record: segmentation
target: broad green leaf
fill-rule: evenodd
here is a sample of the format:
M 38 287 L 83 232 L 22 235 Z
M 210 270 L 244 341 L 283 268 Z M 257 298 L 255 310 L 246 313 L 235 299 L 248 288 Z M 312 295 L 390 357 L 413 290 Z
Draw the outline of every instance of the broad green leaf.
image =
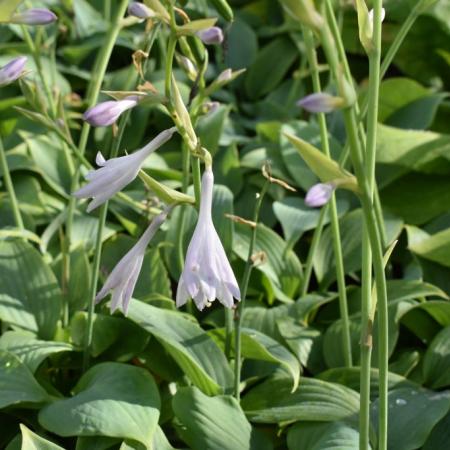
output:
M 8 22 L 18 6 L 21 4 L 23 0 L 0 0 L 0 22 Z
M 226 66 L 234 70 L 245 68 L 252 64 L 256 57 L 258 49 L 258 43 L 257 36 L 252 27 L 239 17 L 236 17 L 228 31 L 227 41 L 228 51 L 225 56 Z
M 408 237 L 408 247 L 412 252 L 417 254 L 422 257 L 438 263 L 447 267 L 450 267 L 450 228 L 432 235 L 430 235 L 425 232 L 414 227 L 407 227 Z
M 388 437 L 388 450 L 411 450 L 419 448 L 423 445 L 432 429 L 445 415 L 449 409 L 450 405 L 450 394 L 448 391 L 438 393 L 424 389 L 401 388 L 389 392 L 388 398 L 389 406 Z M 378 400 L 372 403 L 372 420 L 376 428 L 378 421 Z
M 96 9 L 86 0 L 77 0 L 73 2 L 74 18 L 74 23 L 77 37 L 83 40 L 92 35 L 99 33 L 104 33 L 107 29 L 107 24 L 104 19 L 102 14 Z
M 230 107 L 221 105 L 214 111 L 202 116 L 199 120 L 196 128 L 198 136 L 203 146 L 214 156 L 218 151 L 222 134 L 230 111 Z
M 157 338 L 164 347 L 194 384 L 207 394 L 216 394 L 225 391 L 232 386 L 232 373 L 225 356 L 213 340 L 196 324 L 179 312 L 160 309 L 133 299 L 130 304 L 128 317 L 133 321 Z
M 85 436 L 81 436 L 77 438 L 76 449 L 74 450 L 90 450 L 95 448 L 97 450 L 109 450 L 116 444 L 120 443 L 120 438 L 115 438 L 100 436 L 95 436 L 91 437 Z
M 450 411 L 432 430 L 427 439 L 424 446 L 423 445 L 423 450 L 447 450 L 450 439 Z
M 424 358 L 423 366 L 425 382 L 434 389 L 446 387 L 450 384 L 450 325 L 438 333 L 431 343 L 426 352 Z
M 25 364 L 16 356 L 4 350 L 0 349 L 0 380 L 0 409 L 10 405 L 14 405 L 24 403 L 43 403 L 49 401 L 49 396 L 33 376 L 31 372 Z
M 256 450 L 270 448 L 265 442 L 255 442 L 251 426 L 237 401 L 232 396 L 224 396 L 208 397 L 196 388 L 180 388 L 173 398 L 172 405 L 176 417 L 181 423 L 179 433 L 185 442 L 194 450 L 212 449 L 235 450 Z
M 245 78 L 245 89 L 247 94 L 251 99 L 255 99 L 269 93 L 272 89 L 276 87 L 283 78 L 297 57 L 298 51 L 292 42 L 287 37 L 279 37 L 279 38 L 271 40 L 269 44 L 259 51 L 254 61 L 249 68 Z
M 30 430 L 24 424 L 20 424 L 20 428 L 22 436 L 22 450 L 64 450 L 63 448 L 41 437 Z
M 289 450 L 335 450 L 339 449 L 352 450 L 359 450 L 359 434 L 357 429 L 350 427 L 347 423 L 339 422 L 320 423 L 322 422 L 304 422 L 296 424 L 288 429 L 287 442 Z
M 98 435 L 134 439 L 146 445 L 151 441 L 158 422 L 160 405 L 160 399 L 157 387 L 151 375 L 143 369 L 129 365 L 109 362 L 99 364 L 93 367 L 82 376 L 73 390 L 73 397 L 55 401 L 41 410 L 39 414 L 39 422 L 46 429 L 61 436 L 94 436 Z
M 61 304 L 61 292 L 54 275 L 39 253 L 27 242 L 18 240 L 0 241 L 0 317 L 6 322 L 10 321 L 16 327 L 35 332 L 42 338 L 49 339 L 53 337 L 60 314 Z
M 72 345 L 64 342 L 46 341 L 36 339 L 34 335 L 20 331 L 9 331 L 0 336 L 0 348 L 14 354 L 28 367 L 30 371 L 34 373 L 44 359 L 53 354 L 63 352 L 72 351 L 73 349 Z
M 80 214 L 75 214 L 74 219 L 71 238 L 71 242 L 74 247 L 81 245 L 85 247 L 86 251 L 90 251 L 94 248 L 97 234 L 98 224 L 98 220 L 94 215 Z M 118 227 L 117 226 L 106 223 L 103 229 L 102 238 L 103 242 L 115 234 Z M 83 211 L 84 206 L 80 207 Z
M 340 385 L 311 378 L 303 378 L 295 393 L 291 393 L 291 380 L 284 376 L 276 375 L 249 391 L 242 400 L 241 404 L 248 418 L 253 422 L 272 423 L 290 423 L 298 420 L 317 421 L 332 421 L 344 419 L 354 419 L 359 410 L 359 396 L 355 391 Z
M 285 133 L 285 135 L 300 154 L 311 170 L 323 182 L 339 182 L 339 187 L 347 189 L 357 193 L 360 191 L 355 177 L 351 174 L 339 166 L 337 162 L 327 156 L 317 148 L 306 141 L 298 137 L 291 134 Z

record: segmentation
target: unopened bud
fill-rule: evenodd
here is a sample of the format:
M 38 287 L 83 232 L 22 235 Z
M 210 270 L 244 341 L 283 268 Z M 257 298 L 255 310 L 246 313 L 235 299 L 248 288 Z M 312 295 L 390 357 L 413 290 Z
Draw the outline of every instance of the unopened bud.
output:
M 215 44 L 220 44 L 222 43 L 224 38 L 222 30 L 218 27 L 214 26 L 203 30 L 198 31 L 196 34 L 202 41 L 203 43 L 208 45 Z
M 145 4 L 137 2 L 132 2 L 128 7 L 128 14 L 135 17 L 142 19 L 147 19 L 155 16 L 155 13 L 148 7 Z
M 46 25 L 51 23 L 57 20 L 57 16 L 51 11 L 45 8 L 32 8 L 22 12 L 14 14 L 10 19 L 10 23 L 28 25 Z
M 225 82 L 230 81 L 232 77 L 232 71 L 230 68 L 226 69 L 218 75 L 217 81 L 222 83 Z
M 326 93 L 315 93 L 307 96 L 298 101 L 297 105 L 312 113 L 328 113 L 333 111 L 345 105 L 343 98 L 330 95 Z
M 24 55 L 19 57 L 15 58 L 8 63 L 0 69 L 0 87 L 7 85 L 13 82 L 18 79 L 22 75 L 27 59 Z
M 327 183 L 319 183 L 312 186 L 308 191 L 305 198 L 305 205 L 312 207 L 320 207 L 327 203 L 330 200 L 333 193 L 337 186 L 333 183 L 329 182 Z
M 86 121 L 91 125 L 97 127 L 103 127 L 111 125 L 117 121 L 117 120 L 123 112 L 136 106 L 138 102 L 136 97 L 130 97 L 117 101 L 108 101 L 100 103 L 91 108 L 84 113 L 83 118 Z

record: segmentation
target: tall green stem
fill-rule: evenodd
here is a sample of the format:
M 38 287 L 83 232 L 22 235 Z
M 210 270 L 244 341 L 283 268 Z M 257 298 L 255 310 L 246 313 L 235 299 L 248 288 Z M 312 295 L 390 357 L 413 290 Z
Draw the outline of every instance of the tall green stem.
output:
M 6 156 L 2 140 L 0 135 L 0 168 L 3 175 L 4 182 L 9 196 L 13 213 L 14 220 L 16 225 L 20 230 L 24 230 L 24 225 L 14 188 L 10 174 Z
M 342 344 L 343 348 L 345 365 L 348 367 L 352 366 L 350 327 L 348 312 L 347 297 L 344 266 L 341 243 L 339 222 L 335 196 L 333 193 L 329 206 L 332 236 L 333 238 L 333 246 L 335 258 L 336 274 L 339 296 L 340 313 L 342 322 Z M 314 92 L 321 92 L 321 87 L 318 66 L 317 55 L 315 49 L 312 32 L 304 27 L 303 32 L 307 56 L 311 71 Z M 326 120 L 324 113 L 318 113 L 317 118 L 319 125 L 322 147 L 322 149 L 326 156 L 330 157 L 330 153 Z
M 241 294 L 241 300 L 237 307 L 235 315 L 235 354 L 234 377 L 234 396 L 239 402 L 240 398 L 240 386 L 241 364 L 241 332 L 242 320 L 244 311 L 248 285 L 253 265 L 252 257 L 256 240 L 257 232 L 257 225 L 260 211 L 263 199 L 270 182 L 266 181 L 257 199 L 254 210 L 253 221 L 256 225 L 252 229 L 247 259 L 240 288 Z

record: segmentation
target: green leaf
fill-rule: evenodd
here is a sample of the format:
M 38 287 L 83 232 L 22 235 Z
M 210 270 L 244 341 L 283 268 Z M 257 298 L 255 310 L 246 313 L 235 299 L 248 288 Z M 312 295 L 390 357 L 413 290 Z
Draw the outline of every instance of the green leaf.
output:
M 261 442 L 255 442 L 251 426 L 237 401 L 231 396 L 208 397 L 196 388 L 180 388 L 173 398 L 172 404 L 175 415 L 182 425 L 179 429 L 179 433 L 185 442 L 194 450 L 213 449 L 234 450 L 255 450 L 271 448 Z
M 436 393 L 425 389 L 400 388 L 389 392 L 388 398 L 389 406 L 388 437 L 388 450 L 413 450 L 419 448 L 423 445 L 432 429 L 447 412 L 450 406 L 450 396 L 449 392 Z M 378 421 L 378 400 L 372 404 L 372 420 L 376 428 Z
M 445 387 L 450 385 L 450 326 L 443 329 L 433 340 L 427 350 L 424 357 L 423 367 L 425 382 L 434 389 Z
M 230 112 L 230 106 L 225 106 L 221 105 L 214 111 L 200 117 L 196 128 L 198 136 L 203 146 L 214 156 L 218 151 L 220 143 L 220 139 L 223 133 L 224 128 Z
M 342 188 L 348 189 L 356 193 L 360 191 L 355 177 L 351 174 L 339 166 L 337 162 L 327 156 L 318 149 L 306 141 L 288 133 L 283 133 L 300 154 L 311 170 L 323 182 L 339 182 L 339 187 Z
M 247 94 L 251 99 L 255 99 L 267 94 L 275 88 L 282 80 L 297 57 L 298 53 L 297 49 L 289 39 L 285 37 L 280 37 L 273 40 L 267 45 L 259 51 L 253 63 L 250 67 L 245 78 L 245 89 Z
M 107 24 L 101 14 L 86 0 L 78 0 L 73 2 L 74 18 L 74 23 L 77 37 L 81 39 L 85 39 L 90 36 L 97 33 L 104 33 L 107 29 Z
M 22 447 L 20 447 L 24 450 L 64 450 L 63 448 L 45 439 L 34 433 L 24 425 L 20 423 L 20 428 L 22 435 Z
M 0 350 L 0 366 L 2 369 L 0 372 L 0 409 L 10 405 L 14 405 L 24 403 L 43 403 L 49 401 L 49 397 L 46 392 L 36 380 L 25 364 L 16 356 L 4 350 Z
M 72 345 L 63 342 L 45 341 L 36 339 L 34 335 L 19 331 L 9 331 L 0 336 L 0 348 L 14 354 L 34 373 L 45 358 L 53 354 L 63 352 L 72 351 L 73 349 Z
M 423 445 L 423 450 L 447 450 L 450 439 L 450 411 L 432 430 L 427 439 L 424 446 Z
M 42 339 L 49 339 L 53 337 L 60 314 L 61 306 L 61 292 L 54 275 L 39 253 L 27 242 L 18 240 L 0 241 L 0 316 L 4 321 L 29 331 L 36 332 Z
M 8 22 L 15 11 L 19 5 L 23 0 L 0 0 L 0 22 Z
M 408 239 L 408 247 L 412 252 L 417 254 L 422 257 L 438 263 L 450 268 L 450 229 L 444 230 L 432 235 L 430 235 L 424 231 L 414 227 L 407 227 Z
M 226 66 L 234 70 L 245 68 L 252 64 L 257 55 L 258 47 L 258 42 L 256 33 L 246 22 L 238 17 L 237 16 L 229 29 L 227 39 L 228 51 L 225 55 L 225 62 Z
M 225 391 L 232 386 L 233 380 L 232 373 L 224 354 L 210 337 L 197 324 L 186 318 L 179 312 L 160 309 L 133 299 L 130 304 L 128 316 L 134 322 L 156 337 L 194 384 L 207 394 L 216 394 Z
M 177 33 L 179 36 L 188 35 L 193 35 L 197 32 L 214 26 L 217 21 L 217 18 L 206 18 L 202 19 L 194 20 L 177 27 Z
M 151 375 L 143 369 L 129 365 L 109 362 L 96 365 L 83 375 L 73 390 L 74 397 L 57 401 L 42 409 L 39 414 L 39 422 L 46 429 L 61 436 L 93 436 L 98 435 L 134 439 L 146 445 L 151 441 L 157 425 L 159 416 L 160 401 L 158 389 Z
M 342 422 L 337 422 L 323 423 L 319 422 L 315 423 L 307 422 L 303 422 L 295 425 L 289 428 L 287 436 L 288 450 L 335 450 L 339 449 L 352 450 L 359 450 L 359 434 L 357 430 Z
M 249 391 L 242 400 L 241 404 L 248 418 L 253 422 L 272 423 L 290 423 L 298 420 L 317 421 L 331 421 L 354 418 L 358 414 L 359 408 L 359 395 L 354 391 L 343 386 L 311 378 L 304 378 L 295 392 L 291 394 L 291 381 L 284 376 L 276 375 Z

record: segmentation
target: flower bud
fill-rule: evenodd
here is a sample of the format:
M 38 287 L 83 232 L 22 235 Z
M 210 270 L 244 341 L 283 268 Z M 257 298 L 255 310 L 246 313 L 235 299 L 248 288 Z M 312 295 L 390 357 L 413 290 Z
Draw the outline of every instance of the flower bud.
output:
M 222 30 L 218 27 L 214 26 L 203 30 L 198 31 L 196 34 L 202 41 L 204 44 L 209 45 L 216 44 L 220 44 L 222 43 L 224 38 Z
M 223 83 L 221 82 L 226 82 L 231 80 L 233 74 L 231 69 L 229 68 L 227 69 L 226 69 L 220 73 L 217 79 L 218 82 Z
M 216 101 L 213 101 L 209 102 L 205 102 L 202 106 L 202 110 L 203 114 L 213 114 L 219 108 L 220 104 L 220 103 Z
M 345 101 L 340 97 L 332 96 L 326 93 L 315 93 L 307 96 L 298 101 L 296 104 L 309 112 L 314 113 L 328 113 L 343 106 Z
M 148 7 L 145 4 L 137 2 L 133 2 L 129 5 L 128 10 L 128 14 L 135 17 L 142 19 L 147 19 L 155 16 L 155 13 Z
M 322 206 L 327 203 L 330 199 L 337 186 L 333 183 L 329 182 L 327 183 L 319 183 L 312 186 L 308 191 L 305 198 L 305 205 L 312 207 L 318 207 Z
M 0 69 L 0 87 L 10 84 L 16 80 L 22 75 L 24 67 L 28 59 L 24 56 L 16 57 Z
M 117 121 L 117 120 L 123 112 L 136 106 L 138 102 L 136 97 L 130 96 L 122 100 L 114 101 L 108 101 L 100 103 L 91 108 L 84 113 L 83 118 L 86 121 L 91 125 L 97 127 L 103 127 L 111 125 Z
M 57 16 L 51 11 L 45 8 L 31 8 L 13 15 L 10 20 L 10 23 L 28 25 L 46 25 L 51 23 L 57 20 Z
M 198 72 L 192 61 L 188 58 L 182 55 L 176 57 L 179 64 L 185 71 L 187 75 L 192 81 L 196 80 L 198 73 Z

